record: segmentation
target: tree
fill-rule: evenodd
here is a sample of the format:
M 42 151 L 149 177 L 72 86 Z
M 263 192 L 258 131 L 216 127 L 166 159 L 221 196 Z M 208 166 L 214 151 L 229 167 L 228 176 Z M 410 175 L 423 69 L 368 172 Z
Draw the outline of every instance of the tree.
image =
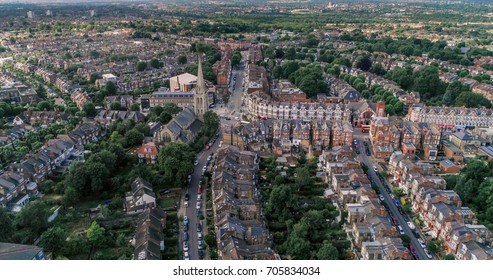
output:
M 55 257 L 61 255 L 63 249 L 64 249 L 67 237 L 66 231 L 63 228 L 56 226 L 49 229 L 42 234 L 41 239 L 41 246 L 46 250 L 53 253 Z
M 318 251 L 316 255 L 318 260 L 337 260 L 339 256 L 339 254 L 336 247 L 335 247 L 328 241 L 324 241 L 323 245 L 322 246 Z
M 212 233 L 207 233 L 209 234 L 205 235 L 204 240 L 207 245 L 210 248 L 214 248 L 218 246 L 216 246 L 216 242 L 215 235 Z
M 121 110 L 122 108 L 121 103 L 119 102 L 112 102 L 110 105 L 110 109 L 113 110 Z
M 455 256 L 452 254 L 447 254 L 441 259 L 446 260 L 455 260 Z
M 178 64 L 182 65 L 183 64 L 187 64 L 187 57 L 183 55 L 181 56 L 179 56 L 178 59 Z
M 145 71 L 147 67 L 147 63 L 143 61 L 139 61 L 137 64 L 137 71 L 141 72 Z
M 36 89 L 37 96 L 41 99 L 45 99 L 47 96 L 46 90 L 43 85 L 38 85 L 38 87 Z
M 153 58 L 150 62 L 151 67 L 157 69 L 159 69 L 161 66 L 159 60 L 155 58 Z
M 91 50 L 90 52 L 90 56 L 93 58 L 95 58 L 95 59 L 100 57 L 100 53 L 99 52 L 95 50 Z
M 285 244 L 286 244 L 286 252 L 294 259 L 302 260 L 306 260 L 310 259 L 310 244 L 306 239 L 299 237 L 295 234 L 291 233 L 288 238 Z
M 204 121 L 201 130 L 204 134 L 210 137 L 211 136 L 216 132 L 219 127 L 220 121 L 218 116 L 215 112 L 211 111 L 208 111 L 204 113 L 203 117 Z
M 125 134 L 125 138 L 128 146 L 131 147 L 139 145 L 141 145 L 143 140 L 144 140 L 144 136 L 142 133 L 135 129 L 132 129 L 126 132 Z
M 67 187 L 65 190 L 64 194 L 61 201 L 64 206 L 69 207 L 74 206 L 79 200 L 80 195 L 78 191 L 73 187 Z
M 140 105 L 138 103 L 134 103 L 130 106 L 130 110 L 133 111 L 140 111 Z
M 162 109 L 163 107 L 163 112 L 167 113 L 171 115 L 175 115 L 182 111 L 182 108 L 177 106 L 176 103 L 164 103 Z
M 374 74 L 382 76 L 386 74 L 386 70 L 384 68 L 381 63 L 376 63 L 371 67 L 370 72 L 374 73 Z
M 93 117 L 95 116 L 97 112 L 94 104 L 90 101 L 88 102 L 86 102 L 83 107 L 83 112 L 85 112 L 86 116 L 89 117 Z
M 52 110 L 52 104 L 51 106 L 50 102 L 46 101 L 42 101 L 38 103 L 37 106 L 36 106 L 39 111 L 48 111 Z
M 3 207 L 0 207 L 0 242 L 7 242 L 11 237 L 14 231 L 14 229 L 12 217 Z
M 45 203 L 41 201 L 33 201 L 26 205 L 17 215 L 15 219 L 17 226 L 28 230 L 37 236 L 39 234 L 48 227 L 48 219 L 51 214 L 49 207 Z
M 429 240 L 427 243 L 427 248 L 431 254 L 432 253 L 435 254 L 441 251 L 441 241 L 440 241 L 436 239 L 432 239 L 434 240 Z
M 158 161 L 159 168 L 164 174 L 164 179 L 177 187 L 186 185 L 182 184 L 193 169 L 193 161 L 195 157 L 194 153 L 188 145 L 180 143 L 170 143 L 161 149 L 159 154 Z
M 369 71 L 372 66 L 372 62 L 368 55 L 364 55 L 358 57 L 355 63 L 355 67 L 356 67 L 364 71 Z
M 101 247 L 105 240 L 105 229 L 99 226 L 99 224 L 95 221 L 94 220 L 89 228 L 88 227 L 87 234 L 87 238 L 92 246 L 96 248 Z
M 115 84 L 113 82 L 109 81 L 108 81 L 105 86 L 106 91 L 108 95 L 115 95 L 117 93 L 117 89 Z
M 240 52 L 236 52 L 232 55 L 231 60 L 231 66 L 233 67 L 238 65 L 241 61 L 241 54 Z

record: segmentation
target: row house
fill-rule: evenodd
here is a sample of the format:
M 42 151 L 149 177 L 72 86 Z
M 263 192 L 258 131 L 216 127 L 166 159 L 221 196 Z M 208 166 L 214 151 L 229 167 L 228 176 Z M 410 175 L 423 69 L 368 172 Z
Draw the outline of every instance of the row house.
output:
M 17 126 L 28 125 L 33 125 L 37 123 L 45 126 L 49 124 L 57 123 L 58 124 L 68 119 L 68 114 L 64 112 L 54 111 L 26 111 L 14 117 L 13 124 Z
M 97 123 L 101 124 L 108 125 L 120 119 L 124 121 L 127 120 L 132 120 L 136 122 L 137 123 L 141 123 L 145 121 L 145 117 L 141 112 L 137 111 L 126 111 L 106 110 L 100 110 L 94 119 Z
M 222 128 L 223 134 L 222 132 L 223 142 L 226 144 L 233 145 L 238 147 L 242 150 L 253 151 L 258 152 L 268 150 L 269 144 L 272 140 L 273 134 L 273 120 L 262 120 L 255 122 L 246 124 L 244 122 L 234 126 L 223 126 Z
M 133 96 L 129 95 L 119 95 L 117 96 L 108 96 L 104 99 L 106 99 L 106 107 L 109 109 L 112 103 L 116 102 L 120 104 L 122 109 L 130 109 L 131 105 L 134 103 Z
M 136 224 L 136 232 L 132 240 L 132 244 L 134 247 L 133 260 L 162 260 L 162 254 L 165 250 L 164 231 L 166 228 L 166 219 L 167 217 L 166 212 L 158 208 L 147 208 L 138 216 Z
M 349 121 L 351 117 L 351 112 L 349 106 L 338 104 L 328 104 L 313 102 L 309 103 L 293 102 L 274 102 L 269 97 L 258 92 L 246 96 L 245 103 L 246 110 L 253 118 L 274 119 L 313 120 L 324 121 L 322 120 L 337 121 Z
M 224 260 L 245 259 L 277 259 L 278 257 L 272 249 L 272 237 L 263 221 L 261 205 L 259 198 L 258 181 L 259 159 L 257 154 L 253 152 L 241 151 L 238 147 L 227 145 L 218 150 L 212 176 L 212 194 L 214 225 L 220 258 Z
M 247 66 L 244 84 L 246 88 L 245 93 L 250 94 L 254 92 L 259 91 L 265 94 L 268 94 L 270 90 L 269 87 L 267 71 L 264 67 L 253 64 L 248 64 Z
M 72 82 L 61 77 L 57 77 L 55 81 L 55 86 L 63 93 L 68 93 L 70 88 L 72 84 Z
M 493 110 L 485 108 L 476 108 L 454 107 L 419 106 L 413 106 L 409 111 L 406 117 L 407 120 L 418 123 L 425 122 L 431 124 L 436 124 L 442 127 L 468 126 L 481 127 L 489 127 L 493 125 Z
M 156 204 L 156 196 L 152 189 L 152 185 L 147 181 L 139 177 L 131 183 L 131 191 L 126 193 L 123 207 L 125 212 L 129 215 L 138 214 L 143 212 L 149 209 L 155 208 Z
M 75 103 L 78 109 L 82 111 L 85 104 L 89 101 L 89 97 L 87 93 L 80 89 L 78 89 L 73 92 L 72 92 L 70 96 L 71 100 Z
M 471 89 L 473 93 L 481 94 L 482 95 L 489 100 L 493 100 L 493 86 L 488 84 L 478 84 L 474 86 Z
M 465 242 L 460 243 L 459 247 L 455 256 L 456 260 L 491 260 L 493 255 L 493 250 L 489 247 L 482 244 L 474 240 L 470 240 Z
M 394 149 L 393 144 L 394 134 L 391 128 L 390 122 L 388 117 L 386 117 L 384 112 L 385 108 L 385 103 L 384 101 L 377 102 L 376 114 L 372 118 L 370 125 L 370 141 L 374 152 L 374 156 L 379 159 L 384 159 L 389 158 L 392 153 Z
M 390 218 L 386 209 L 380 202 L 376 193 L 373 189 L 369 179 L 362 169 L 360 164 L 354 157 L 354 155 L 350 149 L 343 149 L 343 147 L 335 147 L 331 151 L 325 152 L 320 156 L 319 161 L 325 166 L 325 170 L 329 179 L 329 185 L 332 189 L 334 193 L 340 208 L 345 210 L 348 214 L 346 222 L 345 230 L 351 243 L 353 251 L 357 259 L 412 259 L 409 250 L 402 245 L 402 241 L 399 237 L 399 232 Z M 380 242 L 385 239 L 387 242 Z
M 42 68 L 38 68 L 35 70 L 35 74 L 40 77 L 46 82 L 50 83 L 54 83 L 56 80 L 55 74 L 48 70 L 46 70 Z
M 332 76 L 329 76 L 328 81 L 329 79 L 330 87 L 330 93 L 335 96 L 339 97 L 345 101 L 345 103 L 354 102 L 358 102 L 361 97 L 361 94 L 355 89 L 345 81 Z
M 27 192 L 27 186 L 29 181 L 25 179 L 17 173 L 13 172 L 6 172 L 0 176 L 0 206 L 12 208 L 12 204 L 19 203 L 19 200 L 22 199 L 22 203 L 21 207 L 29 201 L 21 198 L 24 198 Z M 37 187 L 33 189 L 30 185 L 33 193 L 37 191 Z

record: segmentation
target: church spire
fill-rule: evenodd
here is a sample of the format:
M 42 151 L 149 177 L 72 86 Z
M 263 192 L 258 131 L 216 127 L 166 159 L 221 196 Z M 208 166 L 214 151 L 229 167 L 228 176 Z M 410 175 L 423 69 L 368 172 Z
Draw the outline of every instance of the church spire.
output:
M 200 55 L 199 55 L 198 59 L 197 80 L 195 89 L 194 102 L 194 108 L 195 114 L 198 118 L 199 119 L 203 121 L 203 115 L 208 109 L 208 103 L 207 90 L 204 78 L 203 77 L 202 65 Z
M 205 81 L 203 77 L 202 65 L 200 56 L 199 54 L 198 61 L 197 80 L 196 90 L 196 94 L 205 94 L 206 92 L 206 88 Z

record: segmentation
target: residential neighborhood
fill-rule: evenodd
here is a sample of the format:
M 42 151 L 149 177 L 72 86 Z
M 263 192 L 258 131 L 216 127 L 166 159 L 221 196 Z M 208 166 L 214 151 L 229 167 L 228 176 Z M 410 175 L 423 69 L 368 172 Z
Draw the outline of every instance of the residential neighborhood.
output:
M 283 260 L 489 260 L 493 258 L 493 44 L 491 37 L 492 4 L 463 1 L 335 1 L 248 1 L 184 3 L 120 1 L 113 3 L 0 3 L 0 244 L 0 259 L 13 260 L 258 260 L 271 262 Z

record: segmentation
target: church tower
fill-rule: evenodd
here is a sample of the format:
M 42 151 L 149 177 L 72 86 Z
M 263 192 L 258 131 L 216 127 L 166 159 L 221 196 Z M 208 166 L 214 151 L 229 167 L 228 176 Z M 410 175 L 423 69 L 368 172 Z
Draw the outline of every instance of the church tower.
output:
M 208 109 L 207 88 L 206 87 L 205 81 L 203 77 L 202 66 L 200 56 L 198 60 L 197 80 L 196 87 L 195 86 L 194 105 L 194 110 L 195 114 L 199 120 L 203 121 L 203 116 L 204 114 Z

